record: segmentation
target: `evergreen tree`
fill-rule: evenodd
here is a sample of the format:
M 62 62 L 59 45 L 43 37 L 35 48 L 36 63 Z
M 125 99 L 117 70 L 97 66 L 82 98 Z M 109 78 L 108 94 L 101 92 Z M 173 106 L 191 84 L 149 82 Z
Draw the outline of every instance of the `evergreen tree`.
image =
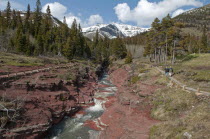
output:
M 17 27 L 17 17 L 15 9 L 14 11 L 13 9 L 12 16 L 11 26 L 13 30 Z
M 23 32 L 23 26 L 22 19 L 20 13 L 20 11 L 18 11 L 17 14 L 17 22 L 18 28 L 20 26 Z
M 6 24 L 9 28 L 10 25 L 11 17 L 11 6 L 9 1 L 8 0 L 7 6 L 5 12 L 6 10 Z
M 41 4 L 40 0 L 37 0 L 36 4 L 36 8 L 34 14 L 34 33 L 36 34 L 34 34 L 38 39 L 38 34 L 40 29 L 42 18 L 41 8 Z
M 117 38 L 113 40 L 112 49 L 113 54 L 117 59 L 121 59 L 125 58 L 127 51 L 125 45 L 122 40 L 123 39 Z
M 86 43 L 85 42 L 84 54 L 84 58 L 90 58 L 91 56 L 91 50 L 87 43 L 87 41 L 85 41 Z
M 69 60 L 73 59 L 73 52 L 72 45 L 71 38 L 68 38 L 67 42 L 64 47 L 64 54 Z
M 157 30 L 155 31 L 160 31 L 161 27 L 160 20 L 158 18 L 154 18 L 156 19 L 152 22 L 152 29 Z
M 99 32 L 100 31 L 96 30 L 95 36 L 94 36 L 92 44 L 92 56 L 95 57 L 96 57 L 96 54 L 100 52 L 97 52 L 100 50 L 97 50 L 97 49 L 99 42 Z
M 99 42 L 99 32 L 97 28 L 96 33 L 94 39 L 93 48 L 96 48 Z
M 83 35 L 82 30 L 82 29 L 79 23 L 78 32 L 78 39 L 79 43 L 77 47 L 77 52 L 79 57 L 83 57 L 84 55 L 85 40 L 85 39 Z
M 30 35 L 28 32 L 26 35 L 26 49 L 27 47 L 26 51 L 26 55 L 30 56 L 33 55 L 34 50 L 34 46 L 33 45 L 30 41 Z
M 76 56 L 77 51 L 78 39 L 78 35 L 77 22 L 75 18 L 73 22 L 74 23 L 72 23 L 70 31 L 70 35 L 72 47 L 73 56 Z
M 66 25 L 67 25 L 66 17 L 64 16 L 63 20 L 63 24 Z
M 45 25 L 45 32 L 49 31 L 51 29 L 52 25 L 51 12 L 49 4 L 46 11 L 46 17 L 45 22 L 46 20 L 44 27 Z
M 37 43 L 34 54 L 37 55 L 42 55 L 44 52 L 44 42 L 42 34 L 38 34 L 37 37 L 37 39 L 36 43 L 37 41 L 36 45 Z
M 208 48 L 207 34 L 206 32 L 207 28 L 206 25 L 204 25 L 203 30 L 202 36 L 201 37 L 200 44 L 201 52 L 205 52 L 203 53 L 207 52 Z
M 25 54 L 27 50 L 27 44 L 26 35 L 25 35 L 21 32 L 18 37 L 17 42 L 17 51 L 21 53 Z
M 24 26 L 25 26 L 25 32 L 28 31 L 30 31 L 30 20 L 29 22 L 31 14 L 30 11 L 31 13 L 30 9 L 30 5 L 28 3 L 27 10 Z
M 125 61 L 126 64 L 132 63 L 132 55 L 130 51 L 128 51 Z
M 3 32 L 4 26 L 3 27 L 4 23 L 4 19 L 0 10 L 0 34 Z

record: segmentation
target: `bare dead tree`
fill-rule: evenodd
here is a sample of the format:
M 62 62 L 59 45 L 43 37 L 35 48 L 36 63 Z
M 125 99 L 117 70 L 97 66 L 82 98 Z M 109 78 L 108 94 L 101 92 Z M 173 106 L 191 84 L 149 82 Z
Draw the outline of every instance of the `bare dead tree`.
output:
M 3 128 L 5 127 L 8 121 L 15 122 L 16 122 L 17 119 L 20 115 L 20 110 L 22 109 L 24 100 L 22 100 L 26 98 L 22 98 L 18 97 L 16 99 L 12 100 L 7 99 L 6 96 L 6 92 L 5 92 L 2 97 L 1 99 L 0 106 L 0 113 L 4 114 L 2 115 L 1 116 L 1 123 L 0 127 Z M 10 106 L 5 105 L 8 104 L 9 102 Z

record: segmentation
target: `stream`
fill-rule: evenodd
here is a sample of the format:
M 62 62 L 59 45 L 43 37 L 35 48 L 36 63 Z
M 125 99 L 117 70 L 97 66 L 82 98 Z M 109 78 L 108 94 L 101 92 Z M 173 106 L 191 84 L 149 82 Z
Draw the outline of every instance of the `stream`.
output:
M 65 117 L 59 124 L 55 125 L 50 129 L 49 134 L 50 132 L 49 138 L 52 139 L 95 139 L 99 137 L 100 131 L 97 131 L 89 127 L 84 125 L 85 122 L 91 120 L 97 123 L 98 120 L 100 120 L 100 117 L 103 113 L 105 109 L 103 105 L 108 99 L 107 98 L 107 97 L 115 95 L 115 93 L 117 90 L 117 89 L 108 79 L 108 74 L 104 74 L 98 83 L 100 87 L 100 85 L 105 85 L 105 87 L 101 87 L 97 88 L 97 92 L 95 92 L 94 99 L 95 105 L 88 108 L 84 109 L 85 113 L 84 115 L 80 114 L 76 114 L 76 116 L 71 118 L 69 117 Z M 100 98 L 105 98 L 102 100 L 98 98 Z

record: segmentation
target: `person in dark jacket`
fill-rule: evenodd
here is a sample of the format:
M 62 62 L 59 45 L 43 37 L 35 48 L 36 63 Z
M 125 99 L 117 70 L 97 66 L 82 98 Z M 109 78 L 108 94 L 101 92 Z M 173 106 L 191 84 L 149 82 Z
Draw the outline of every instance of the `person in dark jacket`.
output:
M 165 69 L 165 75 L 168 76 L 169 74 L 169 68 L 167 66 Z
M 169 76 L 171 77 L 173 75 L 173 71 L 174 72 L 172 67 L 170 67 L 169 70 Z

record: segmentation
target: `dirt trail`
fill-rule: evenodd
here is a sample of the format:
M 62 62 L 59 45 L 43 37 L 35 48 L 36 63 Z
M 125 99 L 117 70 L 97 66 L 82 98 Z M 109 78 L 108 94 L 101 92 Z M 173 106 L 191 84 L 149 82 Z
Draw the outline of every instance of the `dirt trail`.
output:
M 202 95 L 210 97 L 210 92 L 202 91 L 198 89 L 200 88 L 196 89 L 192 88 L 193 87 L 188 87 L 184 84 L 179 81 L 173 77 L 169 77 L 170 80 L 182 88 L 187 91 L 194 92 L 195 92 L 197 96 Z M 165 74 L 163 70 L 162 71 L 159 67 L 155 67 L 155 69 L 163 74 Z

